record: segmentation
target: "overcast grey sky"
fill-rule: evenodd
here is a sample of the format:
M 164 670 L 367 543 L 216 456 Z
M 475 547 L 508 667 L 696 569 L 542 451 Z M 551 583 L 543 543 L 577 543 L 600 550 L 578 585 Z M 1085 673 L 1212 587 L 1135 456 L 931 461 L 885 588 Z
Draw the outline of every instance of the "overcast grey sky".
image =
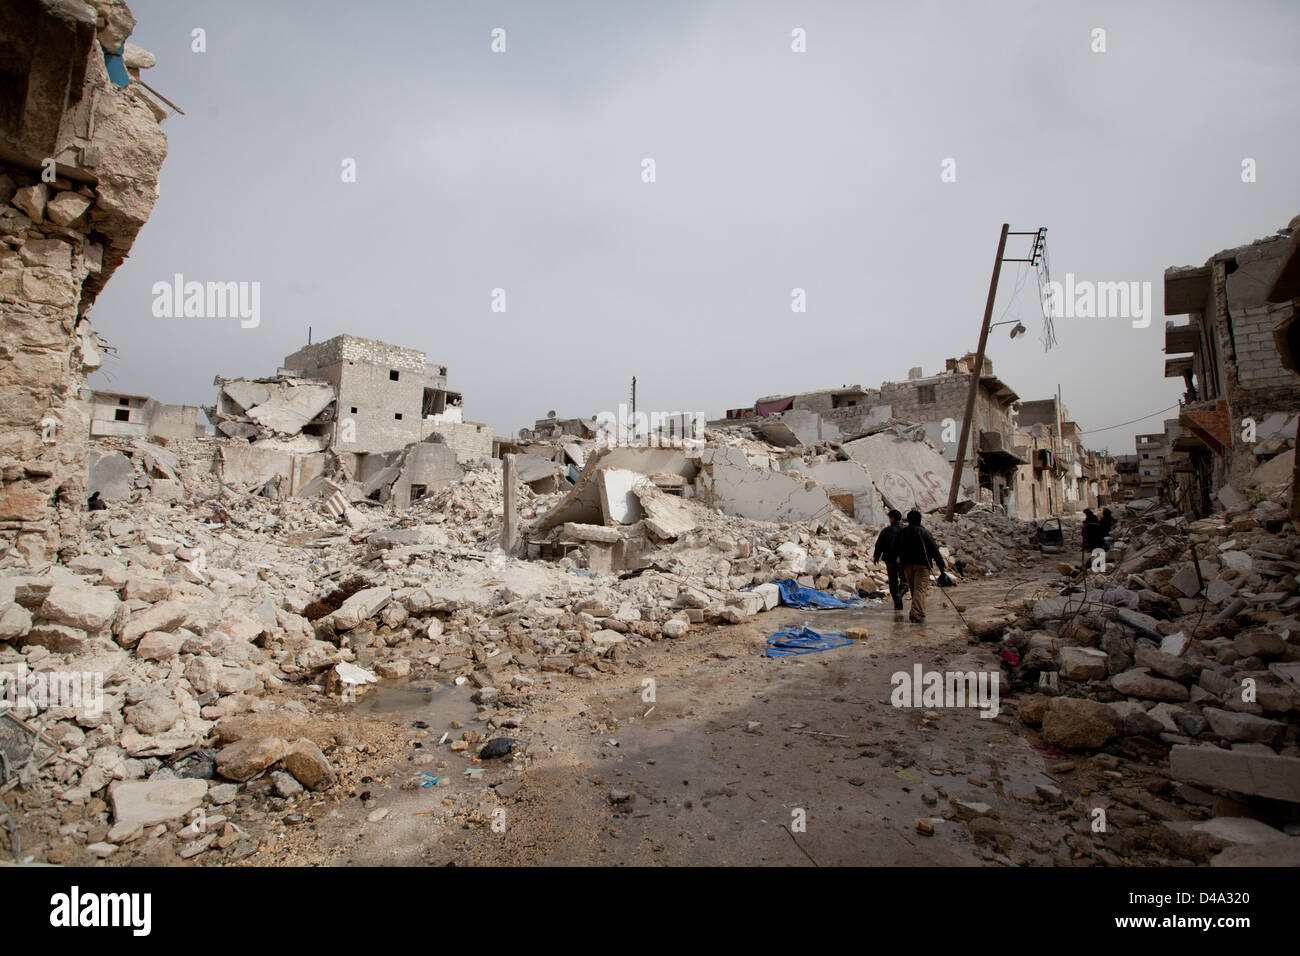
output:
M 1032 334 L 1011 341 L 997 328 L 989 341 L 996 372 L 1026 399 L 1049 397 L 1057 387 L 1082 429 L 1098 429 L 1176 404 L 1182 382 L 1164 379 L 1162 271 L 1272 233 L 1300 211 L 1300 145 L 1294 57 L 1300 10 L 1295 2 L 987 3 L 586 2 L 454 0 L 397 3 L 134 0 L 135 41 L 159 58 L 143 79 L 187 111 L 164 122 L 170 145 L 154 214 L 91 314 L 116 354 L 90 385 L 149 394 L 168 403 L 211 404 L 213 376 L 266 376 L 303 343 L 345 332 L 423 349 L 465 396 L 466 415 L 509 435 L 554 408 L 564 417 L 617 409 L 636 374 L 641 409 L 722 412 L 764 395 L 904 378 L 912 365 L 931 373 L 975 347 L 999 228 L 1046 228 L 1053 276 L 1150 283 L 1155 300 L 1149 329 L 1122 319 L 1058 319 L 1056 348 L 1044 354 L 1033 276 L 1013 299 L 1018 266 L 1004 266 L 995 318 L 1022 318 Z M 261 325 L 244 330 L 237 319 L 154 318 L 152 286 L 178 273 L 188 280 L 261 282 Z M 1133 433 L 1160 429 L 1160 417 L 1089 436 L 1091 446 L 1131 454 Z M 793 288 L 806 289 L 807 313 L 791 312 Z M 492 289 L 506 290 L 506 313 L 491 312 Z M 1242 159 L 1256 160 L 1257 182 L 1242 183 Z M 193 29 L 205 30 L 207 53 L 191 52 Z M 343 159 L 356 159 L 357 182 L 342 182 Z M 642 159 L 656 160 L 656 182 L 642 182 Z M 506 52 L 491 52 L 493 29 L 505 29 Z M 794 29 L 806 30 L 806 53 L 791 51 Z M 940 180 L 944 159 L 956 160 L 956 182 Z M 1105 29 L 1106 52 L 1093 52 L 1093 29 Z

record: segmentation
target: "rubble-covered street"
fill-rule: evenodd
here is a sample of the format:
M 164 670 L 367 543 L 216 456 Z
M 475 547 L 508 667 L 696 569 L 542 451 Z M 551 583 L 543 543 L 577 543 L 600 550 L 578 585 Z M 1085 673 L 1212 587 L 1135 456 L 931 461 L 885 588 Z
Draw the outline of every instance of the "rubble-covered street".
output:
M 1025 910 L 1044 900 L 1055 935 L 1152 928 L 1229 932 L 1284 922 L 1283 883 L 1263 868 L 1300 866 L 1300 231 L 1296 129 L 1276 117 L 1300 12 L 1274 0 L 1251 11 L 1099 7 L 1087 17 L 1049 5 L 722 4 L 432 3 L 205 5 L 172 0 L 0 0 L 0 871 L 16 874 L 8 906 L 42 931 L 92 930 L 192 944 L 200 920 L 215 916 L 218 941 L 325 939 L 459 947 L 448 925 L 482 934 L 484 901 L 527 899 L 495 871 L 599 867 L 591 888 L 566 882 L 568 894 L 632 927 L 631 901 L 661 892 L 604 879 L 606 867 L 873 867 L 866 928 L 967 934 L 976 943 L 1026 926 Z M 435 921 L 417 866 L 455 869 L 438 886 L 453 918 Z M 741 882 L 715 913 L 761 899 Z M 343 887 L 363 890 L 335 909 L 320 904 Z
M 487 462 L 403 512 L 359 501 L 344 518 L 327 505 L 219 485 L 201 465 L 215 452 L 212 439 L 158 450 L 141 484 L 167 483 L 167 493 L 89 514 L 83 553 L 65 565 L 4 576 L 5 673 L 104 673 L 104 711 L 90 716 L 28 702 L 14 711 L 61 748 L 10 798 L 25 853 L 56 863 L 411 863 L 756 862 L 927 863 L 1050 865 L 1257 862 L 1290 852 L 1296 758 L 1295 537 L 1285 518 L 1286 480 L 1253 485 L 1230 511 L 1192 522 L 1150 499 L 1128 505 L 1104 574 L 1079 561 L 1078 522 L 1056 556 L 1025 548 L 1028 526 L 979 509 L 931 523 L 959 580 L 919 628 L 890 607 L 867 529 L 833 511 L 823 527 L 742 519 L 643 485 L 646 502 L 672 503 L 656 533 L 653 505 L 634 525 L 589 525 L 599 547 L 645 552 L 635 572 L 593 574 L 581 546 L 558 561 L 525 560 L 502 552 L 501 462 Z M 892 705 L 893 675 L 913 669 L 999 675 L 998 711 Z M 763 657 L 765 636 L 789 624 L 847 633 L 851 645 L 797 658 Z M 773 582 L 789 577 L 864 605 L 839 611 L 785 607 Z M 571 493 L 536 496 L 523 487 L 527 532 L 572 506 Z M 795 808 L 813 820 L 799 840 L 777 832 Z M 1091 830 L 1097 809 L 1110 821 L 1103 836 Z

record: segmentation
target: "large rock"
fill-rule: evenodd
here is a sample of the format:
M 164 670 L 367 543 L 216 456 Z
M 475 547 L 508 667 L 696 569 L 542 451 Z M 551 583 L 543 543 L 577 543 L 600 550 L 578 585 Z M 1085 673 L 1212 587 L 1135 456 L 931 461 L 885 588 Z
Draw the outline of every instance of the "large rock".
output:
M 184 625 L 192 612 L 192 606 L 186 601 L 166 601 L 141 612 L 134 613 L 126 624 L 118 641 L 121 646 L 128 648 L 134 647 L 144 635 L 152 631 L 171 631 Z
M 1127 696 L 1164 701 L 1185 701 L 1189 699 L 1189 693 L 1186 687 L 1173 681 L 1153 677 L 1143 669 L 1132 669 L 1111 677 L 1111 685 L 1118 692 Z
M 1135 663 L 1140 667 L 1144 667 L 1156 673 L 1175 681 L 1185 681 L 1192 677 L 1195 672 L 1193 665 L 1181 658 L 1141 643 L 1135 650 Z
M 1048 706 L 1042 722 L 1042 733 L 1046 742 L 1065 749 L 1096 749 L 1122 733 L 1122 721 L 1116 712 L 1105 704 L 1093 700 L 1059 697 L 1053 699 Z
M 143 734 L 150 735 L 162 733 L 172 728 L 182 717 L 181 709 L 171 697 L 148 697 L 137 704 L 126 707 L 124 711 L 127 720 Z
M 33 626 L 18 642 L 23 645 L 39 645 L 55 653 L 70 654 L 82 654 L 90 648 L 91 640 L 86 631 L 60 624 L 50 623 L 43 623 Z
M 1280 744 L 1286 732 L 1287 724 L 1248 713 L 1230 711 L 1206 707 L 1202 712 L 1214 733 L 1231 741 L 1238 742 L 1256 742 L 1274 746 Z
M 149 632 L 136 644 L 136 657 L 140 660 L 156 661 L 160 662 L 169 660 L 177 656 L 183 642 L 182 635 L 165 632 Z
M 260 736 L 242 739 L 225 747 L 216 754 L 217 772 L 227 779 L 239 782 L 247 781 L 265 769 L 283 758 L 288 750 L 288 744 L 284 739 L 276 736 Z
M 254 689 L 261 683 L 256 672 L 237 663 L 229 663 L 210 657 L 196 655 L 188 661 L 185 672 L 186 677 L 197 692 L 202 694 L 211 691 L 224 695 L 240 693 Z
M 1262 630 L 1252 630 L 1242 634 L 1233 641 L 1233 648 L 1243 657 L 1257 657 L 1268 660 L 1283 656 L 1286 651 L 1286 643 L 1278 635 Z
M 1084 647 L 1065 647 L 1060 650 L 1060 676 L 1072 680 L 1085 681 L 1104 678 L 1107 673 L 1108 654 L 1102 650 Z
M 112 788 L 110 796 L 116 823 L 136 823 L 147 826 L 183 818 L 200 805 L 208 789 L 207 781 L 199 779 L 170 779 L 153 781 L 127 782 Z
M 333 768 L 320 749 L 312 740 L 304 738 L 297 741 L 283 758 L 285 767 L 299 783 L 310 790 L 317 791 L 326 789 L 333 784 L 335 778 Z
M 90 632 L 101 632 L 111 624 L 120 602 L 116 592 L 106 587 L 90 586 L 80 587 L 59 583 L 51 588 L 40 608 L 38 618 Z
M 26 635 L 32 627 L 32 617 L 29 611 L 18 604 L 10 602 L 0 607 L 0 641 L 13 641 Z
M 1241 574 L 1248 574 L 1253 570 L 1254 562 L 1250 555 L 1240 551 L 1230 550 L 1222 552 L 1219 556 L 1220 563 L 1224 567 Z

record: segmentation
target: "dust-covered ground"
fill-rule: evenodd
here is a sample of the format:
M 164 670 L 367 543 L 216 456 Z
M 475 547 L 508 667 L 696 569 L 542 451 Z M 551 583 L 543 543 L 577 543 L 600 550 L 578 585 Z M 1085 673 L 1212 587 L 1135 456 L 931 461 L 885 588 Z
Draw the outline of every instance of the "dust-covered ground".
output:
M 382 751 L 355 768 L 341 799 L 307 806 L 302 824 L 273 826 L 249 864 L 630 865 L 1062 865 L 1107 861 L 1086 809 L 1063 802 L 1101 787 L 1143 783 L 1111 769 L 1113 757 L 1054 759 L 1015 715 L 1015 702 L 1002 696 L 997 717 L 985 718 L 976 707 L 924 709 L 891 705 L 891 675 L 901 671 L 997 669 L 995 651 L 970 643 L 956 611 L 940 593 L 932 590 L 927 623 L 914 625 L 887 604 L 845 611 L 778 609 L 749 624 L 694 633 L 684 640 L 652 644 L 631 655 L 621 673 L 593 681 L 555 675 L 517 728 L 488 733 L 463 698 L 460 723 L 485 738 L 506 733 L 519 741 L 520 756 L 474 764 L 436 747 L 458 702 L 444 692 L 425 706 L 411 706 L 416 693 L 356 705 L 371 720 L 386 716 L 407 735 L 402 752 Z M 1033 592 L 1046 569 L 987 579 L 948 592 L 967 617 L 990 615 Z M 848 646 L 796 657 L 768 658 L 763 653 L 766 635 L 782 625 L 806 623 L 822 631 L 866 627 L 869 636 Z M 423 772 L 443 780 L 427 788 L 407 783 Z M 1126 823 L 1137 829 L 1153 820 L 1147 813 L 1128 814 Z M 1141 849 L 1140 837 L 1122 849 Z

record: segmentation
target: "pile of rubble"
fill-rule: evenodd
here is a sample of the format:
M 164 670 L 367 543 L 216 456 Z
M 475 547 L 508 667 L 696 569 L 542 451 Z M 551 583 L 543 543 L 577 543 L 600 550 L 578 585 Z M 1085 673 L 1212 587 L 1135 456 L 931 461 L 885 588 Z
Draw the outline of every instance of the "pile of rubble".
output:
M 153 443 L 117 439 L 98 444 L 97 453 L 120 470 L 124 493 L 85 517 L 82 553 L 64 565 L 33 565 L 15 548 L 0 558 L 0 679 L 17 688 L 75 673 L 103 688 L 94 708 L 72 706 L 48 692 L 19 696 L 10 712 L 59 748 L 55 758 L 23 769 L 25 807 L 50 807 L 49 859 L 73 860 L 83 853 L 139 858 L 145 847 L 174 847 L 182 857 L 221 852 L 227 860 L 253 852 L 258 840 L 236 822 L 255 807 L 284 809 L 340 779 L 339 764 L 364 745 L 344 705 L 390 679 L 465 686 L 489 727 L 514 727 L 538 685 L 561 673 L 591 679 L 621 670 L 627 651 L 644 642 L 681 638 L 697 628 L 748 621 L 781 602 L 775 580 L 790 578 L 845 598 L 882 595 L 887 575 L 871 558 L 876 531 L 836 505 L 802 520 L 769 521 L 725 511 L 718 496 L 686 494 L 682 451 L 654 449 L 649 474 L 608 475 L 606 452 L 587 450 L 579 482 L 545 494 L 522 482 L 516 492 L 530 557 L 503 552 L 502 462 L 485 460 L 404 510 L 322 489 L 317 497 L 292 497 L 218 480 L 212 469 L 217 440 Z M 1009 566 L 1028 530 L 1020 523 L 977 510 L 936 526 L 951 563 L 977 574 Z M 729 471 L 742 491 L 771 450 L 752 444 L 701 448 L 696 476 L 716 487 Z M 793 487 L 827 496 L 819 483 L 765 469 Z M 462 738 L 452 748 L 467 761 L 477 757 Z M 626 465 L 643 451 L 619 449 Z
M 1160 800 L 1130 789 L 1130 803 L 1161 823 L 1160 837 L 1175 854 L 1202 860 L 1222 850 L 1221 862 L 1269 859 L 1271 853 L 1295 854 L 1289 842 L 1300 829 L 1300 752 L 1296 719 L 1300 704 L 1300 646 L 1296 610 L 1300 605 L 1300 540 L 1286 516 L 1291 460 L 1261 469 L 1244 495 L 1229 487 L 1219 494 L 1230 506 L 1211 517 L 1193 521 L 1151 501 L 1134 502 L 1122 537 L 1108 553 L 1105 573 L 1081 573 L 1092 566 L 1091 556 L 1081 567 L 1062 565 L 1070 582 L 1061 594 L 1032 601 L 1001 635 L 1003 662 L 1018 690 L 1020 720 L 1040 728 L 1045 745 L 1065 751 L 1104 750 L 1121 760 L 1113 775 L 1152 774 Z M 1000 628 L 987 628 L 984 634 L 995 638 Z

